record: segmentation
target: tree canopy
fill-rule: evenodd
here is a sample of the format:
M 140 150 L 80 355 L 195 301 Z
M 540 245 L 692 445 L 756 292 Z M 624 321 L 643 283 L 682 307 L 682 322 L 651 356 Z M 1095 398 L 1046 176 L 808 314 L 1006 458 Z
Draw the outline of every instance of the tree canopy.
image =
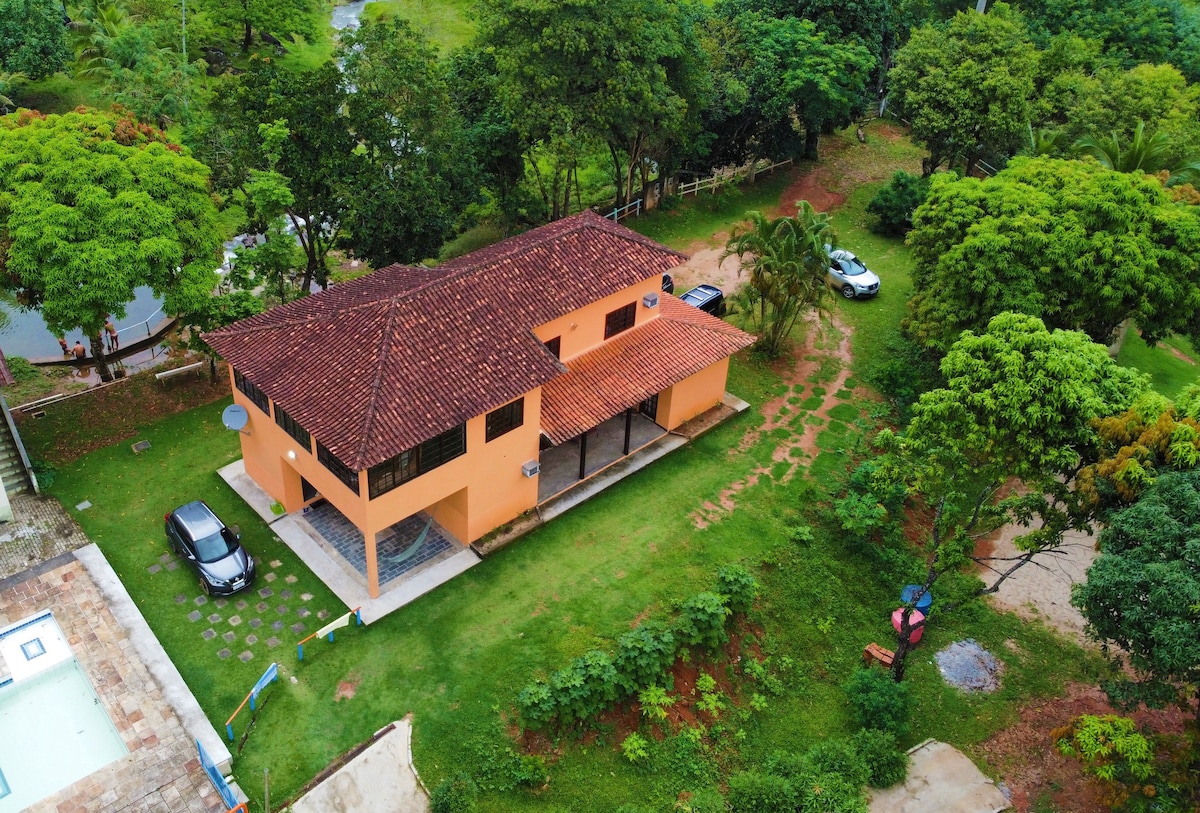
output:
M 878 440 L 885 453 L 877 477 L 881 485 L 902 483 L 934 511 L 924 577 L 925 588 L 973 560 L 990 573 L 990 584 L 980 592 L 994 592 L 1009 575 L 1035 558 L 1058 549 L 1067 530 L 1089 528 L 1094 505 L 1075 489 L 1076 472 L 1095 457 L 1098 441 L 1093 425 L 1095 419 L 1127 409 L 1147 387 L 1145 376 L 1115 364 L 1105 349 L 1077 331 L 1048 330 L 1041 319 L 1008 311 L 992 318 L 983 333 L 965 332 L 941 362 L 946 386 L 924 393 L 913 407 L 913 419 L 901 435 L 884 430 Z M 977 533 L 1013 522 L 1029 529 L 1015 540 L 1017 556 L 1002 559 L 975 556 Z
M 895 65 L 889 74 L 891 93 L 903 116 L 910 120 L 912 137 L 931 152 L 923 168 L 928 175 L 946 161 L 964 160 L 969 171 L 977 160 L 987 154 L 1012 154 L 1030 117 L 1038 57 L 1021 17 L 1003 3 L 997 3 L 986 15 L 962 10 L 945 26 L 928 24 L 913 31 L 908 42 L 895 53 Z
M 22 74 L 31 79 L 41 79 L 62 69 L 71 55 L 67 45 L 63 6 L 55 0 L 0 0 L 0 73 Z
M 1157 708 L 1174 701 L 1192 707 L 1200 679 L 1200 470 L 1166 473 L 1158 477 L 1137 503 L 1114 514 L 1099 538 L 1100 555 L 1088 570 L 1086 582 L 1074 585 L 1071 602 L 1083 612 L 1091 638 L 1120 647 L 1135 673 L 1133 679 L 1121 677 L 1103 684 L 1110 696 L 1131 706 L 1140 702 Z
M 1084 331 L 1095 341 L 1106 344 L 1122 321 L 1133 318 L 1149 343 L 1171 334 L 1200 335 L 1200 215 L 1195 208 L 1176 204 L 1155 178 L 1106 169 L 1093 162 L 1019 157 L 989 180 L 935 176 L 927 201 L 916 210 L 909 240 L 915 258 L 914 293 L 906 326 L 912 336 L 925 347 L 944 352 L 964 329 L 980 330 L 997 312 L 1014 311 L 1040 317 L 1051 327 Z
M 43 117 L 26 111 L 0 118 L 0 248 L 0 279 L 5 287 L 16 292 L 20 303 L 40 310 L 48 328 L 57 335 L 76 328 L 96 338 L 110 313 L 121 318 L 137 287 L 150 286 L 163 300 L 166 313 L 189 313 L 214 290 L 221 238 L 208 183 L 208 169 L 158 131 L 127 118 L 89 111 Z

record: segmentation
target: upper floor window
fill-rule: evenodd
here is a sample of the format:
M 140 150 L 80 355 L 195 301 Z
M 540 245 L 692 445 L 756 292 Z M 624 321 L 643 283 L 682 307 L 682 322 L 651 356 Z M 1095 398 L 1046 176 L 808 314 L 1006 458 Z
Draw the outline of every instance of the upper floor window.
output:
M 311 440 L 310 433 L 305 429 L 293 418 L 277 404 L 275 406 L 275 422 L 282 428 L 307 451 L 311 451 Z
M 561 337 L 554 337 L 554 338 L 547 340 L 544 344 L 549 351 L 553 354 L 555 358 L 561 359 Z
M 317 442 L 317 458 L 327 469 L 356 494 L 359 494 L 359 479 L 358 474 L 343 463 L 329 450 L 321 443 Z
M 269 399 L 259 388 L 239 371 L 235 369 L 234 374 L 235 385 L 243 394 L 263 412 L 270 415 Z
M 607 314 L 605 318 L 605 340 L 634 326 L 636 311 L 636 303 L 632 303 Z
M 461 424 L 423 443 L 373 467 L 368 470 L 369 496 L 373 499 L 464 454 L 466 450 L 465 424 Z
M 511 403 L 501 407 L 487 414 L 485 419 L 486 435 L 486 442 L 490 442 L 495 439 L 523 425 L 523 397 Z

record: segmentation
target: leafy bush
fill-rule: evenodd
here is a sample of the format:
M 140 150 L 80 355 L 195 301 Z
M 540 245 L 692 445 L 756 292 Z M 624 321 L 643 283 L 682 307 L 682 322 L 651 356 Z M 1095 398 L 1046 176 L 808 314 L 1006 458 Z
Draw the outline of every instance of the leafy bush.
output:
M 862 785 L 853 783 L 838 774 L 812 774 L 803 781 L 798 781 L 794 783 L 797 798 L 795 810 L 799 813 L 867 813 L 868 809 Z
M 16 383 L 21 384 L 37 380 L 42 377 L 41 371 L 29 362 L 26 358 L 18 356 L 11 356 L 6 359 L 11 374 Z
M 868 785 L 877 788 L 886 788 L 903 781 L 907 775 L 909 759 L 908 754 L 901 750 L 894 736 L 888 732 L 872 729 L 862 729 L 853 736 L 853 743 L 869 772 Z
M 658 682 L 674 661 L 678 650 L 678 645 L 674 634 L 660 622 L 648 621 L 619 637 L 617 651 L 613 659 L 621 688 L 629 694 Z
M 638 693 L 639 702 L 643 713 L 646 717 L 656 720 L 665 720 L 667 716 L 667 710 L 673 703 L 672 699 L 663 687 L 656 684 L 646 688 Z
M 804 761 L 812 775 L 837 775 L 856 787 L 860 788 L 867 784 L 870 774 L 869 768 L 850 740 L 842 738 L 824 740 L 812 748 L 805 756 Z
M 617 674 L 609 655 L 598 650 L 592 650 L 573 660 L 567 667 L 554 673 L 549 682 L 558 718 L 563 721 L 581 721 L 604 709 L 617 698 Z
M 879 234 L 896 237 L 904 236 L 912 227 L 912 213 L 927 198 L 929 187 L 929 179 L 916 176 L 902 170 L 896 172 L 887 186 L 883 187 L 867 205 L 866 212 L 878 217 L 878 222 L 871 226 L 871 230 Z
M 733 613 L 744 613 L 750 610 L 757 595 L 758 583 L 745 566 L 733 564 L 721 568 L 718 572 L 716 588 L 716 592 L 725 598 L 726 604 Z
M 916 343 L 899 334 L 894 334 L 881 342 L 882 346 L 870 359 L 866 359 L 864 377 L 882 393 L 892 400 L 898 411 L 902 423 L 907 422 L 910 409 L 923 392 L 937 388 L 942 382 L 938 362 Z
M 704 592 L 691 597 L 683 604 L 675 630 L 680 640 L 687 645 L 700 645 L 711 650 L 716 649 L 728 640 L 725 625 L 726 617 L 731 613 L 721 596 L 711 592 Z
M 517 700 L 518 712 L 524 726 L 528 728 L 541 728 L 551 723 L 557 712 L 557 705 L 556 698 L 550 686 L 545 681 L 536 681 L 522 689 Z
M 547 784 L 549 780 L 549 773 L 545 758 L 537 754 L 520 756 L 514 768 L 514 778 L 517 784 L 535 788 L 541 787 Z
M 886 526 L 889 512 L 872 494 L 851 491 L 834 502 L 835 512 L 843 530 L 858 539 L 865 539 L 878 530 Z
M 886 731 L 899 738 L 908 733 L 908 685 L 893 681 L 889 673 L 878 669 L 858 668 L 844 686 L 859 727 Z
M 637 732 L 632 732 L 626 737 L 622 743 L 622 751 L 625 757 L 632 763 L 637 763 L 646 760 L 649 756 L 649 744 L 647 740 Z
M 437 786 L 430 795 L 430 807 L 431 813 L 469 813 L 475 809 L 475 801 L 478 791 L 476 785 L 469 775 L 462 773 L 443 781 Z
M 779 776 L 751 771 L 735 774 L 730 778 L 728 800 L 731 813 L 789 813 L 797 807 L 797 793 L 789 779 Z

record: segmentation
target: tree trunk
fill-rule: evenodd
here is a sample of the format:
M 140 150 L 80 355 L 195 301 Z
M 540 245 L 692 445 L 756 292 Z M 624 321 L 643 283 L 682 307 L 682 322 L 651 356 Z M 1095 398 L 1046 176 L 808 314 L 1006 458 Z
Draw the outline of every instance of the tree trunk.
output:
M 910 613 L 914 611 L 906 608 L 901 615 L 901 626 L 898 635 L 897 647 L 894 656 L 891 673 L 894 682 L 902 682 L 905 674 L 905 659 L 914 647 L 911 638 L 914 631 L 923 627 L 925 622 L 924 620 L 914 624 L 910 622 Z
M 106 383 L 112 381 L 114 377 L 109 366 L 105 352 L 102 335 L 97 334 L 89 337 L 92 354 L 95 360 L 95 365 L 102 382 Z
M 820 132 L 818 128 L 814 127 L 805 127 L 805 158 L 811 160 L 818 160 L 818 147 Z
M 613 163 L 614 173 L 615 193 L 615 206 L 618 208 L 628 203 L 625 192 L 626 187 L 624 183 L 624 172 L 620 162 L 618 150 L 613 142 L 609 142 L 610 155 Z
M 217 381 L 217 369 L 216 356 L 211 354 L 209 356 L 209 361 L 210 381 L 215 384 Z
M 242 46 L 243 53 L 248 53 L 253 43 L 252 34 L 252 28 L 249 19 L 245 19 L 243 22 L 244 30 Z

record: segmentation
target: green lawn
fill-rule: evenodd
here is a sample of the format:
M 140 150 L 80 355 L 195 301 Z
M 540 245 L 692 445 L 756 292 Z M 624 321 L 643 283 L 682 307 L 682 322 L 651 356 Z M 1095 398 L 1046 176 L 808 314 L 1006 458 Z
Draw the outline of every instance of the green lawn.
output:
M 1185 387 L 1200 383 L 1200 370 L 1197 366 L 1200 356 L 1187 338 L 1176 336 L 1161 342 L 1154 348 L 1149 347 L 1137 331 L 1129 330 L 1116 361 L 1122 365 L 1135 368 L 1150 375 L 1152 387 L 1167 398 L 1176 399 Z

